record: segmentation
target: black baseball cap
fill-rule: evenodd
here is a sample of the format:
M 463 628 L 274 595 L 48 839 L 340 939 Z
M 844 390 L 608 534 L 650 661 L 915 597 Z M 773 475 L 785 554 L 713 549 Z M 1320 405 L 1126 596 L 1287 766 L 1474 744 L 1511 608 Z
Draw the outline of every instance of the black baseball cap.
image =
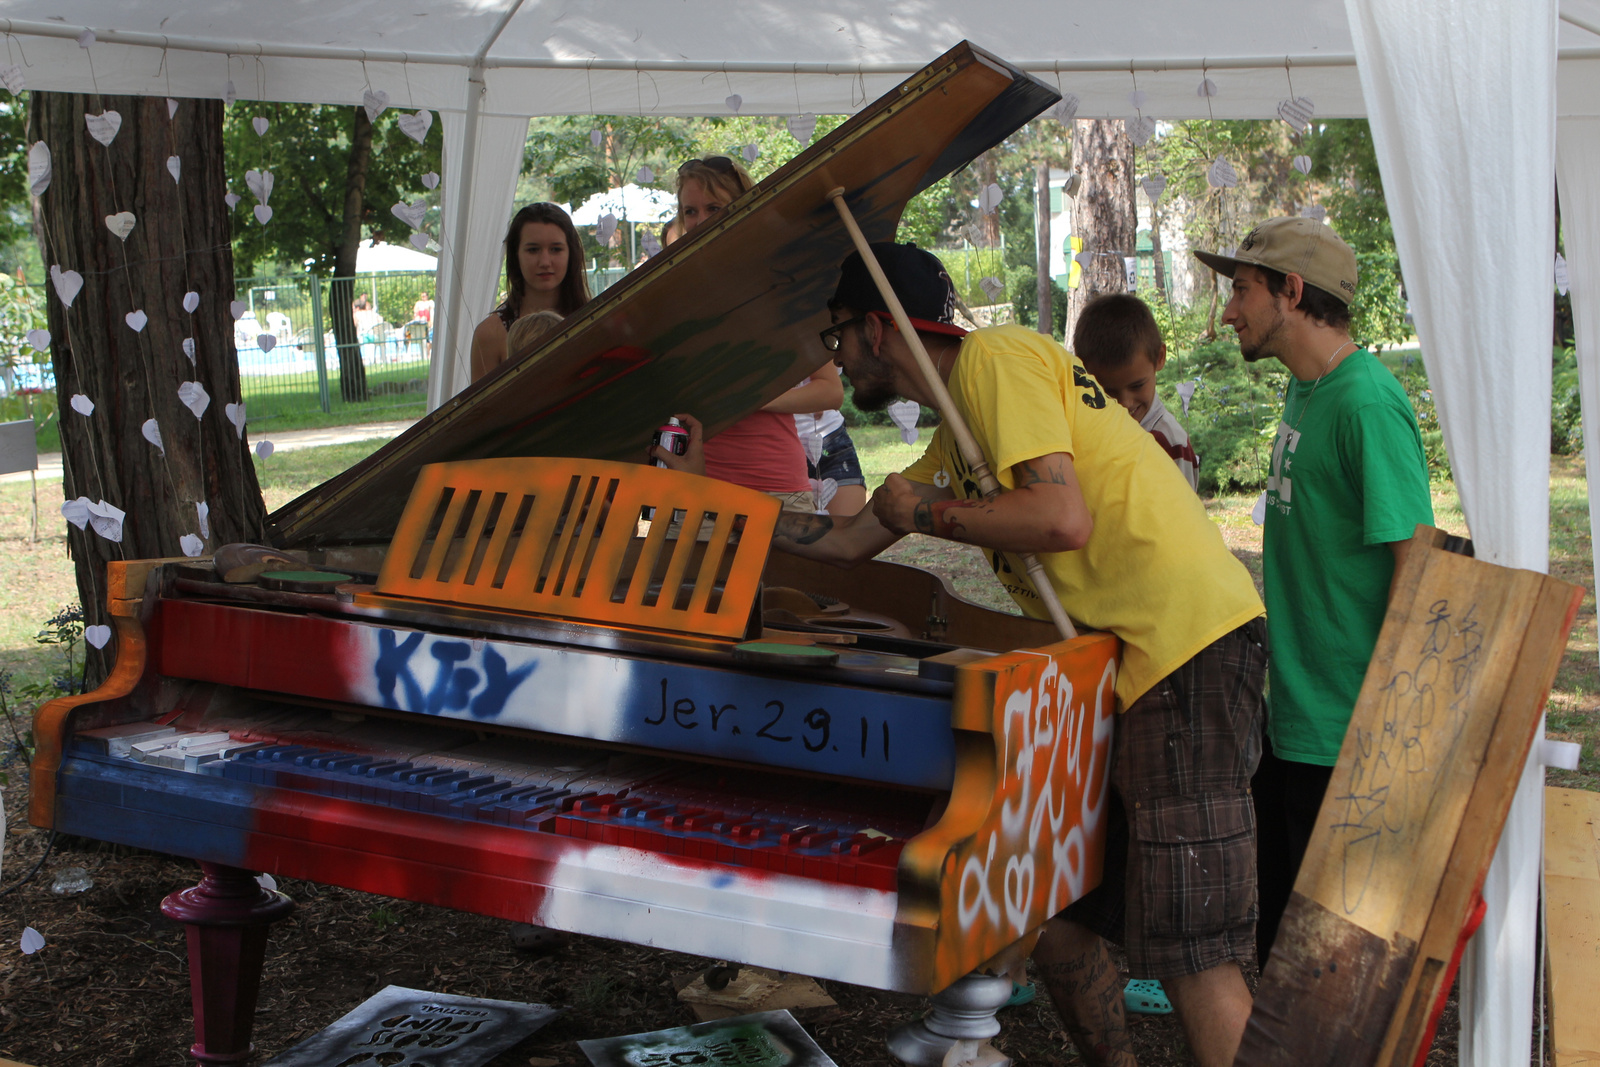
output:
M 877 242 L 870 246 L 892 288 L 917 330 L 964 337 L 966 331 L 954 324 L 955 295 L 952 282 L 942 262 L 933 254 L 910 243 Z M 858 251 L 854 252 L 841 263 L 841 276 L 834 295 L 829 302 L 829 308 L 848 308 L 860 314 L 876 311 L 887 312 L 889 308 Z

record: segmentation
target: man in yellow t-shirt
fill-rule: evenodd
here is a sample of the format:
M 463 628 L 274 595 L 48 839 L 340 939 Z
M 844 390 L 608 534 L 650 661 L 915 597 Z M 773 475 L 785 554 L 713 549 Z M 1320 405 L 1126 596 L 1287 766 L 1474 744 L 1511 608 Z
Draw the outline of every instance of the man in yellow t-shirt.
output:
M 1035 551 L 1068 612 L 1088 627 L 1114 632 L 1125 644 L 1117 691 L 1121 709 L 1111 775 L 1127 821 L 1113 813 L 1104 884 L 1048 923 L 1034 960 L 1079 1051 L 1092 1064 L 1133 1064 L 1118 980 L 1103 938 L 1124 943 L 1134 977 L 1161 979 L 1202 1067 L 1232 1063 L 1252 1003 L 1237 962 L 1253 956 L 1256 912 L 1254 819 L 1247 788 L 1259 757 L 1266 650 L 1263 608 L 1249 577 L 1170 458 L 1059 344 L 1034 332 L 1006 325 L 966 333 L 952 324 L 953 288 L 938 259 L 912 245 L 878 244 L 873 249 L 1005 493 L 986 502 L 946 428 L 940 427 L 923 457 L 879 488 L 868 507 L 850 518 L 784 513 L 774 538 L 778 548 L 845 566 L 864 561 L 912 531 L 984 546 L 1001 582 L 1027 615 L 1046 614 L 1016 555 Z M 858 254 L 845 261 L 822 341 L 850 377 L 857 406 L 871 410 L 897 397 L 934 402 Z

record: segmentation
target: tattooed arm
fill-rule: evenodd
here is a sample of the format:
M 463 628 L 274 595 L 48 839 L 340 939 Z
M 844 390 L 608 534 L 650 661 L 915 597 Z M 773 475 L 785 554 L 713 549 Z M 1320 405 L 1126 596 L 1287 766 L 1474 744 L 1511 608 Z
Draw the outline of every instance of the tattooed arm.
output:
M 870 559 L 899 539 L 900 535 L 890 531 L 877 521 L 870 503 L 859 513 L 846 517 L 785 511 L 780 514 L 773 536 L 773 545 L 793 554 L 848 568 Z
M 917 532 L 1001 550 L 1047 552 L 1078 550 L 1086 544 L 1094 526 L 1079 486 L 1070 455 L 1053 453 L 1016 464 L 1012 469 L 1014 489 L 989 500 L 936 498 L 916 491 L 919 487 L 897 475 L 891 475 L 873 497 L 873 505 L 883 525 L 898 534 Z

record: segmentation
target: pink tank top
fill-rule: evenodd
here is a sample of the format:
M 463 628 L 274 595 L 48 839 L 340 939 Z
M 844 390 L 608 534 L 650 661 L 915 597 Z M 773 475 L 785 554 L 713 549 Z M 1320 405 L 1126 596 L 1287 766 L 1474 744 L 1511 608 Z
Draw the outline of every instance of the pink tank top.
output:
M 769 493 L 791 493 L 810 489 L 804 447 L 799 438 L 792 415 L 758 411 L 747 416 L 704 443 L 706 475 Z

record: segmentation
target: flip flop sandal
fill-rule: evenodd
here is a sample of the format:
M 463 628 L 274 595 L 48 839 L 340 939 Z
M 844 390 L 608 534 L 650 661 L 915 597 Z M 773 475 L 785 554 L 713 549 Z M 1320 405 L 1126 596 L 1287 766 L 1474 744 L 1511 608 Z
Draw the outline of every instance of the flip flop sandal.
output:
M 1128 1011 L 1143 1014 L 1161 1015 L 1173 1013 L 1173 1008 L 1159 980 L 1130 980 L 1125 987 L 1124 994 L 1125 1004 Z
M 1007 1008 L 1025 1005 L 1034 1001 L 1037 994 L 1035 986 L 1031 983 L 1021 984 L 1014 982 L 1011 995 L 1000 1010 Z

